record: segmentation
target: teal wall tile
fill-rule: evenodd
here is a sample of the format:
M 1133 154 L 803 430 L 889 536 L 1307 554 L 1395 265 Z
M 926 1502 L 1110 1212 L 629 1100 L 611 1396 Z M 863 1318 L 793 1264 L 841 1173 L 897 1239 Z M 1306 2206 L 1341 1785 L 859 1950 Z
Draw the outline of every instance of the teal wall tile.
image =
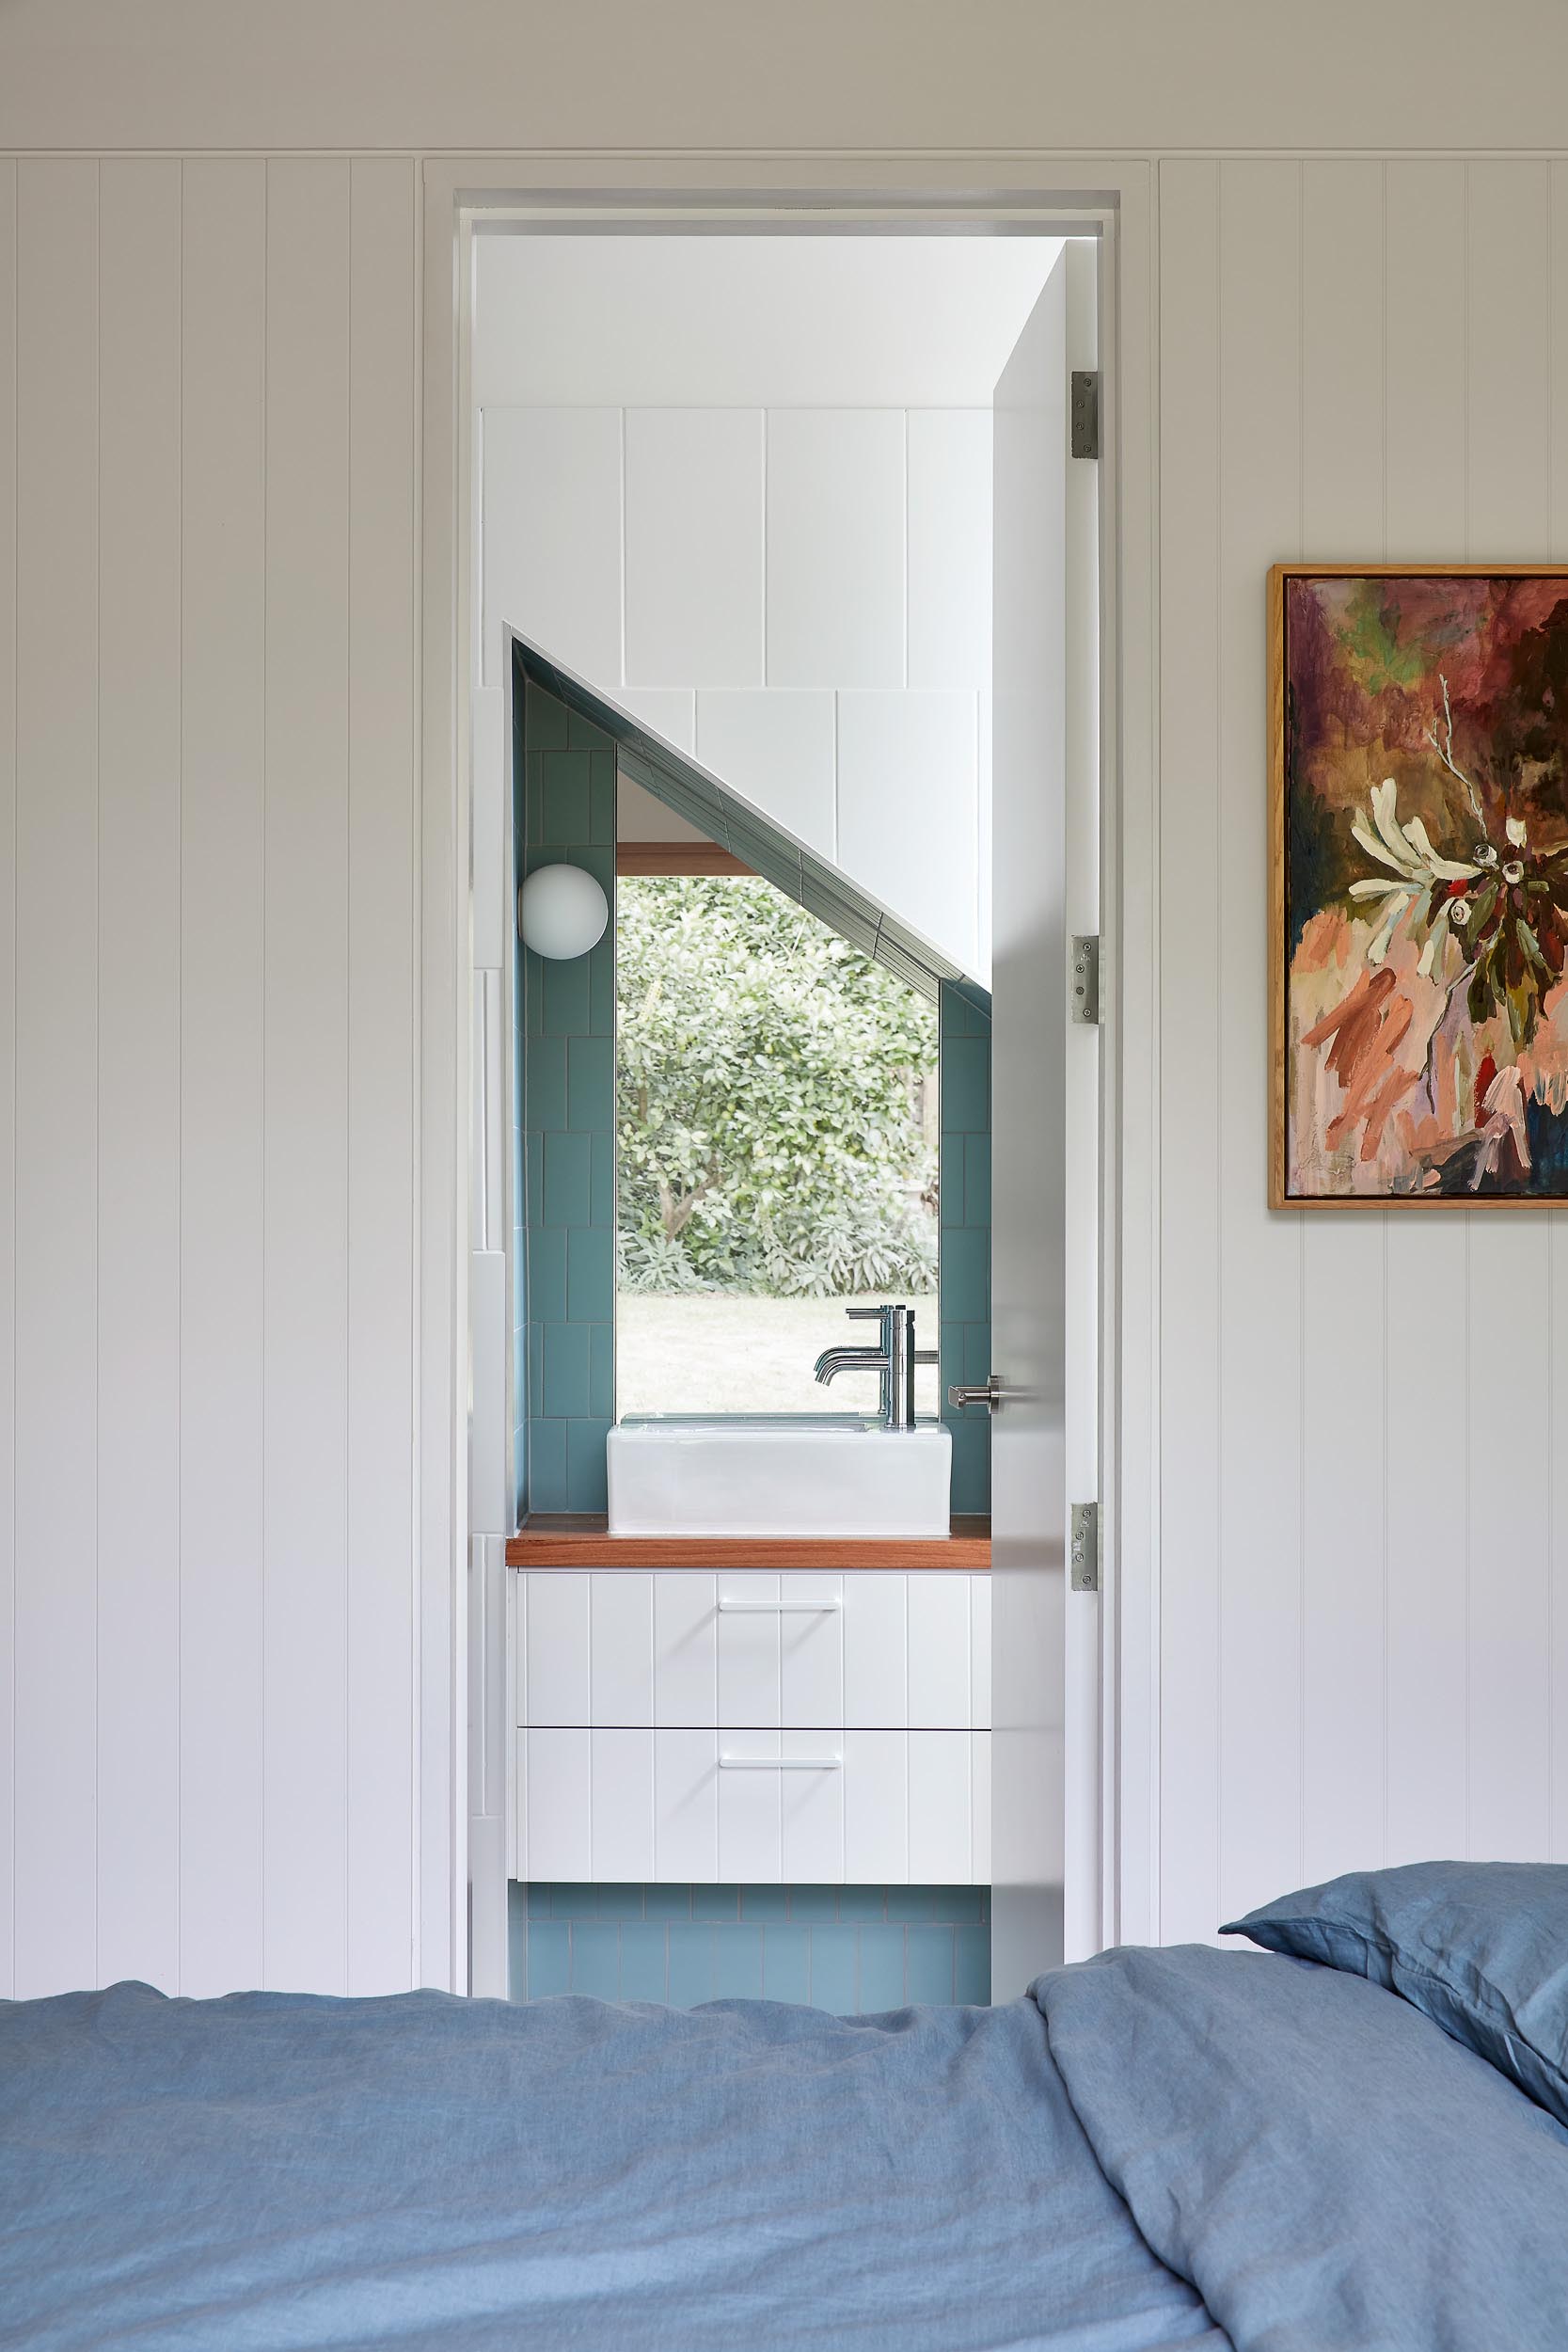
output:
M 944 1041 L 941 1048 L 941 1089 L 943 1131 L 983 1132 L 990 1126 L 990 1041 L 981 1038 L 955 1038 Z
M 617 787 L 616 761 L 613 748 L 593 751 L 590 757 L 589 842 L 599 845 L 615 843 Z
M 608 1507 L 606 1447 L 610 1424 L 607 1421 L 583 1419 L 567 1422 L 567 1500 L 562 1507 L 570 1512 L 604 1514 Z
M 788 1917 L 788 1888 L 781 1884 L 745 1887 L 739 1890 L 740 1915 L 743 1920 L 770 1926 L 774 1923 L 784 1923 Z
M 526 1230 L 530 1223 L 537 1223 L 542 1213 L 543 1194 L 543 1162 L 544 1139 L 542 1132 L 531 1132 L 526 1135 L 522 1161 L 525 1192 L 519 1206 L 522 1213 L 519 1221 Z
M 611 931 L 589 956 L 590 1010 L 590 1032 L 601 1036 L 612 1035 L 614 1026 L 615 974 L 613 930 L 611 926 Z
M 689 1920 L 691 1916 L 692 1888 L 688 1884 L 650 1884 L 644 1888 L 644 1916 L 650 1920 Z
M 939 1916 L 958 1922 L 979 1923 L 987 1915 L 985 1901 L 990 1890 L 975 1886 L 958 1886 L 942 1890 L 942 1904 Z
M 944 1232 L 942 1238 L 942 1310 L 945 1320 L 989 1321 L 990 1229 L 968 1226 Z M 546 1136 L 546 1197 L 548 1193 L 549 1147 L 564 1138 Z
M 837 1920 L 839 1889 L 832 1885 L 801 1884 L 789 1888 L 789 1915 L 793 1921 L 809 1923 L 832 1923 Z
M 609 1227 L 578 1225 L 572 1230 L 567 1240 L 567 1315 L 571 1321 L 581 1324 L 612 1324 L 614 1310 L 614 1233 Z
M 868 1924 L 859 1927 L 857 2003 L 860 2013 L 876 2013 L 903 2006 L 905 1999 L 905 1930 L 901 1925 Z
M 592 1136 L 591 1187 L 591 1221 L 594 1226 L 613 1230 L 615 1223 L 615 1140 L 612 1132 L 596 1132 Z
M 669 2002 L 673 2007 L 692 2007 L 714 1998 L 714 1929 L 711 1925 L 675 1922 L 669 1926 Z
M 763 1994 L 767 1999 L 806 2006 L 811 2000 L 810 1931 L 807 1928 L 769 1923 L 763 1938 Z
M 764 1931 L 760 1926 L 723 1924 L 713 1928 L 715 1964 L 715 1998 L 761 1998 L 764 1987 Z
M 530 681 L 525 685 L 524 720 L 526 739 L 531 751 L 538 752 L 547 748 L 564 748 L 570 740 L 570 719 L 565 706 L 556 697 Z
M 810 1930 L 811 1960 L 811 2005 L 841 2014 L 855 2014 L 857 2006 L 856 1971 L 856 1939 L 858 1931 L 851 1926 L 816 1925 Z
M 541 843 L 551 847 L 585 843 L 590 837 L 590 761 L 586 751 L 546 751 L 542 760 Z
M 946 2004 L 954 2001 L 956 1928 L 947 1924 L 912 1924 L 906 1930 L 906 1998 L 910 2003 Z
M 544 1036 L 578 1039 L 587 1028 L 590 1017 L 590 989 L 587 958 L 580 957 L 542 960 L 542 1029 Z M 568 1124 L 571 1120 L 570 1044 L 568 1048 Z
M 546 1918 L 552 1916 L 553 1886 L 551 1883 L 529 1883 L 524 1890 L 526 1898 L 526 1912 L 529 1918 L 542 1917 Z
M 579 1132 L 607 1131 L 613 1118 L 614 1057 L 613 1039 L 603 1036 L 573 1035 L 568 1045 L 567 1118 L 569 1127 Z M 587 1010 L 586 975 L 583 991 L 585 1018 Z
M 566 1321 L 567 1276 L 567 1236 L 564 1229 L 549 1229 L 536 1222 L 529 1228 L 527 1242 L 527 1302 L 531 1323 L 541 1325 Z
M 989 1929 L 978 1925 L 958 1927 L 955 1931 L 956 1954 L 955 2000 L 967 2005 L 989 2005 L 990 1997 L 990 1945 Z
M 566 1435 L 571 1423 L 536 1418 L 529 1422 L 528 1474 L 528 1498 L 531 1510 L 546 1513 L 568 1510 L 567 1456 Z
M 613 1327 L 609 1322 L 588 1326 L 590 1339 L 589 1417 L 610 1423 L 614 1417 L 614 1364 Z
M 571 1966 L 570 1988 L 573 1993 L 611 2001 L 620 1997 L 619 1924 L 613 1920 L 571 1922 Z
M 665 2003 L 668 1999 L 668 1930 L 665 1922 L 627 1919 L 621 1927 L 620 1996 L 623 2000 Z
M 526 1048 L 525 1097 L 528 1130 L 547 1135 L 566 1127 L 566 1041 L 562 1038 L 530 1037 Z
M 587 1226 L 591 1216 L 591 1141 L 588 1135 L 551 1131 L 545 1136 L 544 1168 L 544 1224 L 554 1227 Z
M 942 1247 L 944 1250 L 947 1228 L 963 1226 L 965 1219 L 965 1136 L 960 1133 L 942 1132 L 940 1139 L 939 1170 L 940 1222 L 942 1233 Z
M 929 1922 L 946 1915 L 940 1906 L 944 1890 L 927 1886 L 890 1886 L 886 1889 L 886 1911 L 889 1920 L 908 1922 Z
M 526 1939 L 529 1919 L 527 1899 L 530 1890 L 514 1882 L 508 1885 L 508 1997 L 515 2002 L 527 1997 L 527 1974 Z
M 967 1225 L 990 1227 L 991 1194 L 991 1139 L 988 1133 L 971 1134 L 964 1137 L 964 1221 Z
M 603 753 L 614 751 L 613 738 L 579 712 L 570 710 L 567 714 L 567 741 L 574 750 Z
M 705 1921 L 736 1922 L 740 1915 L 740 1890 L 737 1885 L 694 1885 L 692 1889 L 692 1907 L 694 1918 Z
M 529 1920 L 526 1937 L 526 1979 L 529 1999 L 536 1999 L 564 1994 L 570 1989 L 570 1928 L 565 1922 Z
M 643 1886 L 640 1883 L 597 1883 L 593 1889 L 597 1899 L 596 1915 L 601 1918 L 640 1919 L 643 1916 Z
M 547 1325 L 544 1330 L 544 1376 L 542 1404 L 536 1408 L 546 1417 L 560 1420 L 586 1417 L 589 1411 L 590 1331 L 586 1326 L 564 1323 Z
M 951 1437 L 951 1509 L 957 1514 L 984 1514 L 990 1510 L 990 1430 L 982 1420 L 961 1417 L 948 1421 Z
M 886 1890 L 879 1886 L 846 1886 L 838 1889 L 837 1917 L 843 1922 L 882 1922 L 886 1916 Z
M 544 1412 L 544 1341 L 545 1326 L 536 1323 L 528 1325 L 526 1334 L 526 1388 L 525 1404 L 531 1399 L 533 1411 L 542 1416 Z

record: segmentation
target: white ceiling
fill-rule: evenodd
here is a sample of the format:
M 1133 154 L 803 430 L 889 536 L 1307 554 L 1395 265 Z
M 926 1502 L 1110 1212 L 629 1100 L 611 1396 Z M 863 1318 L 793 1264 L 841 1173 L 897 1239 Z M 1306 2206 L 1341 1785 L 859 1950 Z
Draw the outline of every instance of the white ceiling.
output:
M 1060 248 L 1060 240 L 1032 237 L 904 236 L 569 236 L 490 234 L 477 240 L 478 297 L 474 357 L 474 396 L 481 405 L 970 406 L 990 405 L 993 387 Z

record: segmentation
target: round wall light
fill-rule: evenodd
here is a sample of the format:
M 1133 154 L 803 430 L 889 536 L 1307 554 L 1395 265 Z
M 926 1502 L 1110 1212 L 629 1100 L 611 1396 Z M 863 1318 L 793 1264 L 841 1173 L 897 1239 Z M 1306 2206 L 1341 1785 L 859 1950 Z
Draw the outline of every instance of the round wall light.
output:
M 610 912 L 607 895 L 597 880 L 582 867 L 556 862 L 537 868 L 526 878 L 518 893 L 518 928 L 525 945 L 542 957 L 552 960 L 572 960 L 589 952 L 605 933 Z

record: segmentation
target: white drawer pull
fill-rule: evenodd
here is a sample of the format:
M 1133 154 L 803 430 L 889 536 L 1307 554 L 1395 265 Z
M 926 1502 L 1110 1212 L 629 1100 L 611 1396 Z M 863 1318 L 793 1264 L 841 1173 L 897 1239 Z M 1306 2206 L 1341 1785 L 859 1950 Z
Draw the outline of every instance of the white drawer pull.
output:
M 798 1756 L 775 1757 L 750 1757 L 721 1754 L 719 1760 L 721 1769 L 777 1771 L 837 1771 L 842 1769 L 842 1758 L 838 1756 L 811 1757 Z
M 726 1613 L 827 1613 L 841 1611 L 843 1604 L 839 1597 L 817 1600 L 790 1599 L 781 1600 L 721 1598 L 718 1603 L 719 1612 Z

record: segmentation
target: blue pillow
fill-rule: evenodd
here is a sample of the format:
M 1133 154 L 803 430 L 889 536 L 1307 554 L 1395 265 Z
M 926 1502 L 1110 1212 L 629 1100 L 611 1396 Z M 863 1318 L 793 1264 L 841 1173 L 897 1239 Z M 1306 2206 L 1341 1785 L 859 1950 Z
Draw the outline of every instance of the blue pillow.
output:
M 1539 2105 L 1568 2125 L 1568 1865 L 1435 1862 L 1349 1875 L 1273 1901 L 1220 1931 L 1243 1935 L 1258 1945 L 1364 1977 L 1398 1994 L 1514 2081 Z

